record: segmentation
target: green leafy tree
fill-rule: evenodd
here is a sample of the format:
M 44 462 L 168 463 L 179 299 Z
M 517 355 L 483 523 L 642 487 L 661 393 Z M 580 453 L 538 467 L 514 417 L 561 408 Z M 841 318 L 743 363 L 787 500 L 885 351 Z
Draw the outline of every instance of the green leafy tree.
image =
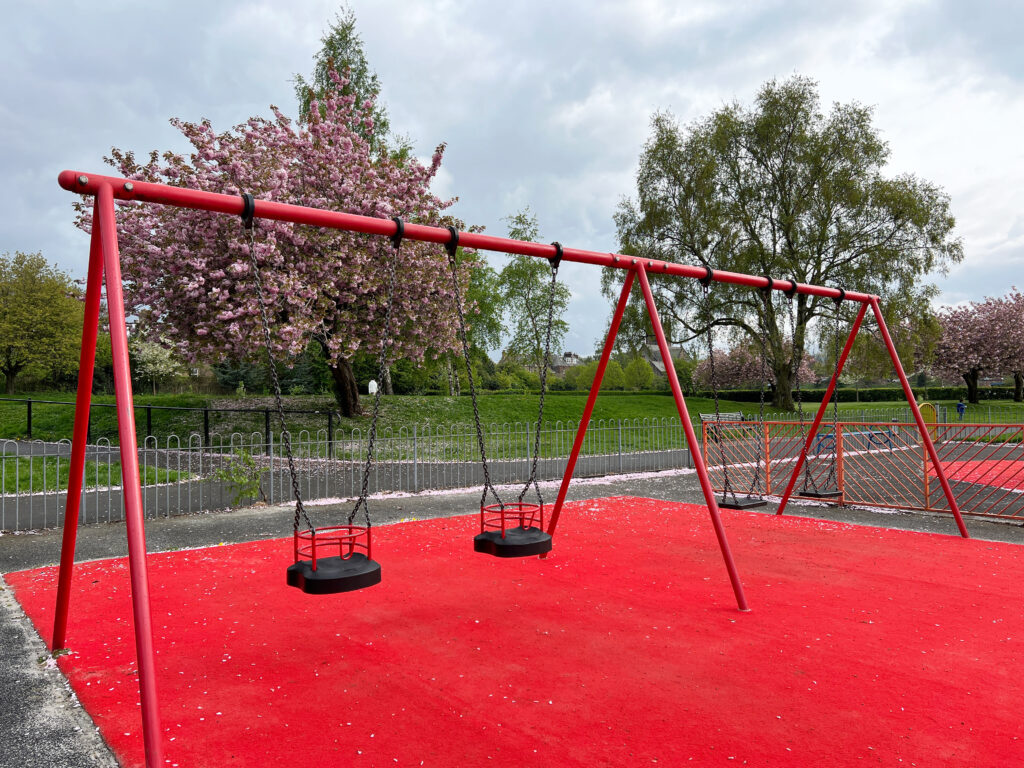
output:
M 498 275 L 498 286 L 500 298 L 508 317 L 508 329 L 511 334 L 506 351 L 539 373 L 542 369 L 547 328 L 549 300 L 553 302 L 550 354 L 553 356 L 561 351 L 563 339 L 568 329 L 567 323 L 562 319 L 568 305 L 571 291 L 561 282 L 555 284 L 553 298 L 551 294 L 551 268 L 544 260 L 529 256 L 515 255 Z M 504 220 L 509 224 L 508 236 L 513 239 L 530 242 L 538 242 L 539 234 L 536 216 L 527 208 Z
M 651 388 L 654 380 L 654 373 L 650 364 L 645 359 L 638 357 L 634 357 L 626 366 L 624 370 L 625 388 L 633 390 L 642 390 Z
M 40 253 L 28 254 L 16 252 L 0 255 L 0 374 L 4 375 L 7 395 L 14 394 L 17 377 L 23 373 L 46 377 L 54 377 L 73 371 L 77 367 L 84 313 L 79 290 L 67 274 L 47 262 Z
M 356 16 L 350 7 L 344 6 L 321 39 L 322 47 L 314 59 L 314 70 L 310 82 L 297 73 L 294 78 L 296 98 L 299 104 L 300 120 L 307 123 L 311 104 L 315 99 L 323 103 L 325 94 L 339 92 L 333 73 L 342 76 L 343 85 L 340 89 L 340 95 L 355 99 L 360 106 L 372 101 L 368 117 L 353 128 L 375 148 L 383 148 L 389 135 L 390 123 L 385 106 L 378 99 L 381 88 L 378 76 L 371 68 L 365 54 L 362 40 L 356 30 Z M 407 149 L 408 141 L 401 148 Z
M 816 284 L 830 284 L 882 295 L 893 325 L 914 314 L 937 290 L 921 278 L 963 258 L 961 240 L 951 237 L 954 224 L 949 198 L 938 186 L 908 173 L 890 179 L 881 174 L 890 152 L 872 123 L 872 109 L 855 103 L 835 104 L 828 116 L 822 112 L 816 82 L 797 75 L 783 82 L 768 81 L 758 93 L 752 106 L 732 103 L 684 128 L 667 112 L 652 118 L 652 132 L 641 156 L 637 180 L 638 198 L 623 202 L 615 216 L 622 251 L 633 255 Z M 707 311 L 700 311 L 702 288 L 696 280 L 660 276 L 652 281 L 660 312 L 676 321 L 677 340 L 702 336 L 710 326 L 729 330 L 756 343 L 766 333 L 769 363 L 777 382 L 773 404 L 790 408 L 796 361 L 804 355 L 808 334 L 834 307 L 829 299 L 799 294 L 794 303 L 795 331 L 788 347 L 783 327 L 789 311 L 783 298 L 765 306 L 756 290 L 722 284 L 714 285 Z M 609 291 L 620 275 L 604 277 Z
M 684 394 L 691 394 L 695 392 L 695 378 L 696 372 L 699 362 L 691 356 L 674 358 L 672 362 L 676 372 L 677 379 Z
M 157 394 L 157 385 L 185 373 L 185 367 L 169 346 L 140 337 L 134 337 L 130 344 L 130 354 L 132 371 L 136 378 L 151 384 L 153 395 Z
M 615 390 L 624 390 L 626 387 L 626 378 L 623 368 L 619 362 L 615 360 L 610 360 L 607 365 L 601 387 L 602 389 Z

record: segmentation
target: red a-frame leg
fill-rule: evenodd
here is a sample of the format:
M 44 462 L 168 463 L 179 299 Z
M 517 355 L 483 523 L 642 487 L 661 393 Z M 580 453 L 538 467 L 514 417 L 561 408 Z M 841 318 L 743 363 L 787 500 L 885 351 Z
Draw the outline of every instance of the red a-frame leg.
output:
M 85 458 L 101 299 L 101 284 L 103 276 L 103 259 L 99 233 L 99 203 L 97 198 L 94 208 L 84 312 L 84 317 L 74 425 L 65 511 L 52 647 L 53 651 L 65 647 L 71 580 L 73 569 L 83 483 Z
M 585 407 L 579 423 L 575 438 L 548 525 L 548 534 L 553 537 L 582 446 L 604 375 L 614 344 L 624 311 L 627 305 L 635 275 L 634 271 L 627 271 L 620 295 Z
M 823 396 L 809 432 L 803 445 L 777 511 L 776 515 L 782 515 L 788 502 L 822 420 L 830 401 L 866 313 L 867 309 L 867 304 L 862 303 L 837 363 L 835 371 Z
M 657 310 L 645 270 L 642 264 L 638 263 L 636 269 L 649 315 L 686 437 L 715 532 L 734 592 L 738 607 L 742 611 L 749 610 L 720 515 L 719 509 L 700 447 L 691 422 Z
M 126 326 L 112 187 L 103 183 L 96 193 L 86 299 L 86 316 L 83 333 L 71 468 L 59 578 L 54 640 L 54 648 L 64 646 L 84 460 L 89 406 L 98 324 L 101 277 L 105 276 L 111 340 L 123 490 L 129 557 L 129 566 L 142 716 L 143 736 L 147 768 L 163 768 L 162 746 L 155 673 L 156 669 L 146 555 L 145 533 Z
M 926 426 L 893 342 L 886 325 L 881 311 L 878 298 L 871 298 L 871 306 L 883 339 L 889 352 L 896 372 L 913 415 L 923 442 L 933 465 L 962 538 L 970 538 L 958 506 L 930 435 Z

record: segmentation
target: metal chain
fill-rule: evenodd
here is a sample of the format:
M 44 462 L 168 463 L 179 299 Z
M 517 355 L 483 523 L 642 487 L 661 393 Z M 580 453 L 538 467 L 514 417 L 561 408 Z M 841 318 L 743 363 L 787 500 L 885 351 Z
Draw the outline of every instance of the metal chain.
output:
M 472 369 L 465 317 L 459 286 L 458 276 L 454 248 L 449 248 L 448 257 L 452 275 L 455 300 L 459 322 L 459 329 L 470 388 L 471 399 L 484 479 L 484 485 L 481 500 L 481 508 L 485 505 L 489 489 L 500 506 L 504 509 L 504 504 L 498 495 L 491 482 L 485 448 L 485 444 L 478 406 L 476 389 Z M 454 237 L 457 232 L 451 228 Z
M 759 397 L 758 432 L 755 438 L 755 466 L 750 486 L 748 492 L 748 496 L 760 491 L 762 452 L 761 439 L 764 433 L 765 411 L 765 393 L 767 377 L 767 330 L 772 297 L 770 288 L 763 288 L 764 314 L 764 326 L 760 335 L 760 376 Z
M 796 383 L 797 408 L 800 426 L 800 439 L 803 440 L 804 417 L 802 403 L 802 393 L 800 377 L 800 372 L 802 364 L 802 351 L 798 357 L 796 340 L 797 330 L 797 323 L 794 309 L 796 293 L 788 295 L 790 324 L 792 333 L 792 351 L 794 366 L 794 376 Z M 818 489 L 810 468 L 810 461 L 805 459 L 803 467 L 804 482 L 801 490 L 807 490 L 809 486 L 816 493 Z
M 838 379 L 833 388 L 832 398 L 833 414 L 833 449 L 828 472 L 825 482 L 825 487 L 830 488 L 834 485 L 838 490 L 837 462 L 838 450 L 839 423 L 838 402 Z M 835 307 L 832 350 L 835 363 L 835 372 L 838 373 L 839 367 L 839 356 L 840 352 L 839 341 L 840 313 L 840 302 L 837 302 Z
M 298 532 L 300 519 L 304 520 L 309 530 L 315 535 L 315 528 L 305 512 L 293 457 L 290 437 L 285 418 L 279 375 L 273 353 L 269 318 L 255 248 L 255 224 L 252 218 L 243 221 L 248 238 L 250 266 L 255 287 L 260 311 L 264 341 L 274 393 L 276 408 L 281 427 L 282 444 L 287 460 L 293 493 L 296 502 L 293 526 L 293 531 Z
M 534 448 L 530 475 L 518 497 L 518 501 L 522 502 L 531 485 L 535 488 L 538 502 L 543 507 L 544 501 L 536 478 L 540 449 L 541 434 L 547 378 L 552 337 L 554 308 L 557 284 L 558 262 L 551 262 L 551 280 L 549 288 L 549 296 L 546 334 L 542 369 L 540 379 L 539 409 L 535 434 Z
M 381 339 L 381 346 L 378 358 L 378 378 L 380 383 L 374 395 L 373 407 L 367 445 L 367 452 L 363 470 L 360 494 L 356 503 L 348 515 L 347 522 L 351 526 L 358 511 L 362 506 L 365 525 L 370 529 L 371 523 L 367 499 L 369 479 L 373 464 L 381 393 L 387 372 L 388 354 L 392 346 L 391 329 L 393 302 L 397 268 L 402 239 L 396 235 L 392 257 L 388 263 L 387 274 L 387 294 L 384 320 Z
M 715 414 L 714 429 L 714 440 L 718 446 L 723 475 L 723 501 L 726 501 L 727 494 L 731 494 L 735 502 L 737 498 L 735 491 L 731 487 L 728 470 L 728 465 L 721 428 L 720 406 L 714 355 L 712 325 L 710 321 L 711 311 L 711 301 L 709 285 L 703 285 L 703 292 L 708 315 L 707 339 L 709 355 L 709 370 L 713 396 Z

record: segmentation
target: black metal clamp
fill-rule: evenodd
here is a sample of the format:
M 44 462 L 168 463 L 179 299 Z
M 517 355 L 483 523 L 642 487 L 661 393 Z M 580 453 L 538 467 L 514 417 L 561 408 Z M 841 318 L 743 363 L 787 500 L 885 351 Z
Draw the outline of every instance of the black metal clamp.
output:
M 453 226 L 448 226 L 447 228 L 451 236 L 449 240 L 445 245 L 450 261 L 454 262 L 457 248 L 458 248 L 459 238 L 459 232 L 457 228 Z
M 700 283 L 705 287 L 709 286 L 713 279 L 713 271 L 711 267 L 705 266 L 704 268 L 706 273 L 704 277 L 698 278 Z
M 241 195 L 243 202 L 243 209 L 241 213 L 241 218 L 246 229 L 252 229 L 254 221 L 255 200 L 252 194 L 248 193 L 242 193 Z
M 832 299 L 836 304 L 838 306 L 842 304 L 845 299 L 846 295 L 846 291 L 842 288 L 838 288 L 839 294 L 838 296 L 832 297 Z
M 404 221 L 399 217 L 393 217 L 392 220 L 396 225 L 396 231 L 389 238 L 392 245 L 396 250 L 400 247 L 404 234 Z
M 798 283 L 795 277 L 790 278 L 791 287 L 782 291 L 788 298 L 792 299 L 798 291 Z
M 547 258 L 554 272 L 558 270 L 561 261 L 563 257 L 563 246 L 557 241 L 551 243 L 551 245 L 555 247 L 556 253 L 552 256 Z

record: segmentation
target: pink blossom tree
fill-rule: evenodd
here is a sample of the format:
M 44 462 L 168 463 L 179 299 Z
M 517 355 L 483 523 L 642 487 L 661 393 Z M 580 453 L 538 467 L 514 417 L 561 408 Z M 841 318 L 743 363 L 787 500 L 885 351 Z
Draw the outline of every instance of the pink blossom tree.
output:
M 941 338 L 935 354 L 934 365 L 936 373 L 962 377 L 967 385 L 968 402 L 978 404 L 978 381 L 983 373 L 1001 373 L 1004 363 L 1005 351 L 996 331 L 999 326 L 996 300 L 987 299 L 983 302 L 940 310 L 939 317 L 942 330 Z
M 1006 296 L 996 299 L 988 299 L 985 303 L 990 305 L 989 319 L 990 325 L 990 333 L 996 346 L 999 360 L 999 372 L 1014 377 L 1014 401 L 1021 402 L 1024 398 L 1024 295 L 1014 286 Z
M 715 350 L 715 381 L 717 388 L 759 388 L 763 376 L 759 350 L 751 348 L 749 345 L 741 344 L 728 351 Z M 797 378 L 803 387 L 814 381 L 815 377 L 812 366 L 813 361 L 808 354 L 803 354 Z M 710 361 L 706 358 L 696 366 L 694 377 L 699 386 L 708 388 L 712 386 Z M 765 365 L 765 383 L 769 388 L 775 385 L 775 376 L 770 365 Z
M 272 106 L 273 118 L 254 117 L 220 134 L 208 122 L 171 121 L 193 145 L 191 155 L 153 152 L 145 163 L 116 147 L 106 161 L 125 177 L 229 194 L 253 193 L 255 198 L 378 217 L 399 216 L 412 223 L 464 226 L 443 212 L 454 201 L 438 199 L 429 188 L 440 166 L 444 145 L 438 147 L 429 165 L 370 146 L 374 102 L 344 93 L 345 79 L 333 72 L 337 88 L 314 101 L 304 122 L 296 124 Z M 322 346 L 332 377 L 335 395 L 342 414 L 349 417 L 359 412 L 358 392 L 350 361 L 359 349 L 375 353 L 380 348 L 389 264 L 394 258 L 398 277 L 393 311 L 391 359 L 418 358 L 456 348 L 454 294 L 446 253 L 440 246 L 405 241 L 396 257 L 388 239 L 259 219 L 255 231 L 255 255 L 272 317 L 272 350 L 278 360 L 294 359 L 312 339 Z M 189 359 L 205 356 L 253 356 L 260 351 L 262 333 L 246 235 L 239 218 L 143 203 L 119 205 L 117 216 L 128 312 L 137 313 L 151 333 L 172 343 Z M 90 229 L 90 209 L 79 204 L 79 225 Z M 470 262 L 459 269 L 464 296 Z

